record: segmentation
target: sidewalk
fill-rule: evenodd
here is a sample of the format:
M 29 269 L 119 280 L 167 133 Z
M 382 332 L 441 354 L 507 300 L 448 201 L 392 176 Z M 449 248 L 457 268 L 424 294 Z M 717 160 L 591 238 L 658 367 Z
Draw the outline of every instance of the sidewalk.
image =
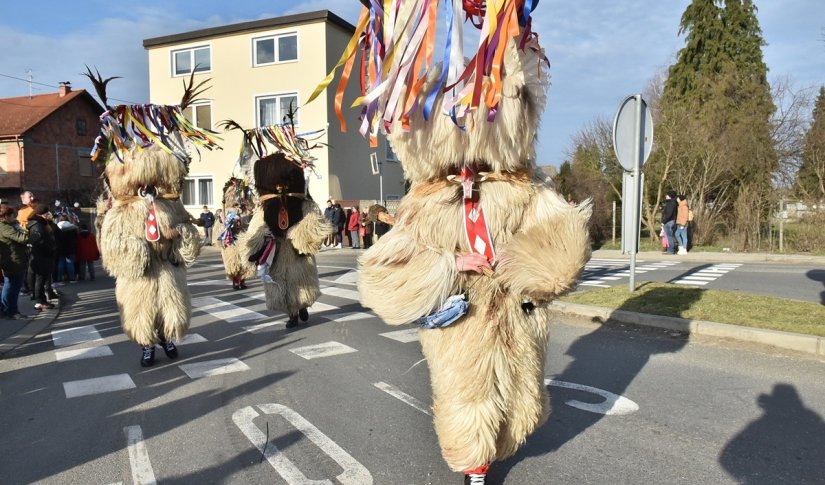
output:
M 18 305 L 20 313 L 30 318 L 20 320 L 0 319 L 0 358 L 13 350 L 29 341 L 48 327 L 58 318 L 62 302 L 58 300 L 50 300 L 56 307 L 50 310 L 40 311 L 36 310 L 30 296 L 21 294 L 18 299 Z
M 819 266 L 825 267 L 825 256 L 772 253 L 746 253 L 724 252 L 710 252 L 692 251 L 685 255 L 672 255 L 654 251 L 638 252 L 637 259 L 648 261 L 653 259 L 682 261 L 758 263 L 780 263 Z M 629 255 L 625 255 L 619 250 L 595 250 L 592 254 L 592 259 L 630 259 Z

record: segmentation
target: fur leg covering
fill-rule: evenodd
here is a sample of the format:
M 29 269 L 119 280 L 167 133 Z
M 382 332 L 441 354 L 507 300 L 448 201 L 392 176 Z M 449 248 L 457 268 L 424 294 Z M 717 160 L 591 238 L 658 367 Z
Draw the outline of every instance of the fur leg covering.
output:
M 116 284 L 116 296 L 123 329 L 128 337 L 143 346 L 155 344 L 162 338 L 180 340 L 189 328 L 191 301 L 186 282 L 186 272 L 182 268 L 169 265 L 158 267 L 157 273 L 135 278 L 118 278 Z

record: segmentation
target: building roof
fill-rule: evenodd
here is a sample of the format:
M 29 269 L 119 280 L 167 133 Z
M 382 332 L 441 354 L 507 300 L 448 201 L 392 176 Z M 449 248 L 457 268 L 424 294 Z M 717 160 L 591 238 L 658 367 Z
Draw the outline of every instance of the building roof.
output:
M 56 93 L 6 98 L 0 98 L 0 137 L 15 136 L 21 136 L 30 130 L 36 125 L 63 106 L 78 97 L 87 97 L 89 101 L 95 104 L 102 112 L 103 110 L 87 91 L 83 89 L 69 91 L 63 98 Z
M 328 10 L 310 12 L 233 24 L 147 39 L 142 42 L 145 49 L 175 44 L 240 33 L 256 31 L 297 24 L 309 23 L 320 20 L 328 21 L 352 33 L 355 31 L 355 26 Z

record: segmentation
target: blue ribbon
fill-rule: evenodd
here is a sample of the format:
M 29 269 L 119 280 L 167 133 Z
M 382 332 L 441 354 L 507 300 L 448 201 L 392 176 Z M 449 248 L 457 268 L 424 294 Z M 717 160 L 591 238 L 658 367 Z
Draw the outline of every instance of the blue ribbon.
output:
M 444 2 L 446 9 L 447 36 L 442 67 L 439 80 L 428 95 L 423 108 L 424 120 L 429 121 L 435 99 L 439 93 L 441 88 L 445 81 L 450 67 L 450 59 L 453 13 L 452 0 Z

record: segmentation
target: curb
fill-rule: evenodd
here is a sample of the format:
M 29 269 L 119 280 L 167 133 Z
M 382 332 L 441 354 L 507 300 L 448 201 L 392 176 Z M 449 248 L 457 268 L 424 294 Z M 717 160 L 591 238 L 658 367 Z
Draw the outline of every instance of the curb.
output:
M 704 252 L 700 251 L 692 251 L 684 255 L 666 255 L 656 251 L 640 251 L 636 256 L 643 259 L 670 258 L 676 261 L 703 262 L 713 263 L 720 262 L 757 263 L 795 264 L 804 265 L 825 265 L 825 256 L 821 256 L 801 254 L 769 253 Z M 592 258 L 630 259 L 629 254 L 623 254 L 620 250 L 608 249 L 597 249 L 592 252 Z
M 45 315 L 41 313 L 37 314 L 28 321 L 23 328 L 0 342 L 0 357 L 4 357 L 8 354 L 31 340 L 56 321 L 60 314 L 62 306 L 62 300 L 58 298 L 55 312 Z
M 624 323 L 684 332 L 688 334 L 730 339 L 766 345 L 810 354 L 820 357 L 825 357 L 825 337 L 816 336 L 728 324 L 706 321 L 654 315 L 557 301 L 553 301 L 551 307 L 560 313 L 592 318 L 599 318 L 603 321 L 611 320 Z

